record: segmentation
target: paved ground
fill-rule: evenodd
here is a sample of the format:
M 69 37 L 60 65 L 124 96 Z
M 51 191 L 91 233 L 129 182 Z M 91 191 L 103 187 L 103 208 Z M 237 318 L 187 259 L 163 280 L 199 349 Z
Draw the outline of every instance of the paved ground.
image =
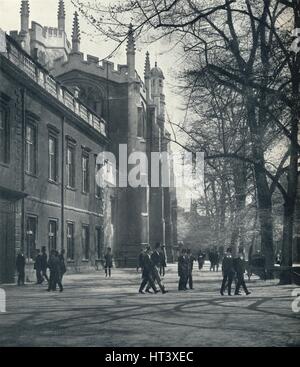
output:
M 20 288 L 15 286 L 1 286 L 7 291 L 7 313 L 0 313 L 0 346 L 142 346 L 258 346 L 300 346 L 300 313 L 293 313 L 291 306 L 293 299 L 291 293 L 295 286 L 276 286 L 276 281 L 262 281 L 253 279 L 248 285 L 252 292 L 251 296 L 220 296 L 219 287 L 221 275 L 207 271 L 194 270 L 195 290 L 177 292 L 177 281 L 176 266 L 170 265 L 165 278 L 166 287 L 170 292 L 164 295 L 141 295 L 137 293 L 140 276 L 130 269 L 114 269 L 112 279 L 105 279 L 102 272 L 65 276 L 65 292 L 47 293 L 46 286 L 28 285 Z

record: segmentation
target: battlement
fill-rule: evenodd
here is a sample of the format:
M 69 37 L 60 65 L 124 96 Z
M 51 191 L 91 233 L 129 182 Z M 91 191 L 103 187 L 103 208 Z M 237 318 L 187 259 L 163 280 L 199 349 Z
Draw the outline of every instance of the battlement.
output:
M 79 117 L 86 123 L 91 126 L 100 133 L 105 136 L 107 135 L 107 122 L 90 110 L 77 98 L 67 89 L 62 86 L 50 75 L 48 71 L 38 64 L 23 50 L 12 39 L 7 36 L 6 39 L 6 52 L 1 53 L 21 70 L 36 83 L 65 106 Z
M 128 69 L 127 65 L 117 65 L 117 69 L 115 69 L 115 64 L 109 61 L 104 60 L 100 63 L 99 58 L 88 54 L 85 60 L 84 54 L 80 52 L 75 53 L 70 53 L 66 62 L 62 57 L 55 60 L 54 61 L 52 72 L 55 75 L 61 75 L 74 70 L 79 70 L 96 76 L 101 78 L 108 79 L 114 82 L 119 83 L 124 83 L 128 81 Z
M 45 27 L 34 21 L 32 21 L 31 25 L 30 34 L 31 42 L 36 42 L 41 43 L 44 47 L 49 48 L 64 48 L 69 54 L 70 50 L 70 44 L 67 39 L 66 32 L 54 27 Z

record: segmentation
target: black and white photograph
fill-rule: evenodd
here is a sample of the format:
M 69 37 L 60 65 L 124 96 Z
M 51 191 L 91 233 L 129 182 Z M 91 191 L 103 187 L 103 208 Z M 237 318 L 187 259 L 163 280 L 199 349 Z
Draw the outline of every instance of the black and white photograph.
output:
M 143 365 L 172 362 L 195 363 L 203 347 L 300 347 L 300 0 L 0 0 L 0 348 L 13 347 L 91 347 L 108 349 L 97 361 L 112 365 Z M 129 348 L 131 353 L 120 352 L 120 348 Z M 153 350 L 143 354 L 140 348 Z

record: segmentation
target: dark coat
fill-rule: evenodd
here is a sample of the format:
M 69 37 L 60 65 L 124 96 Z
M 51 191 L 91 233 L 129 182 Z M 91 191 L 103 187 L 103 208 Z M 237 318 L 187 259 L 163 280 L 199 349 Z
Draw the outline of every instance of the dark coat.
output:
M 152 262 L 156 267 L 160 267 L 161 265 L 161 259 L 162 261 L 161 253 L 156 251 L 154 251 L 151 256 L 151 260 Z
M 61 275 L 61 262 L 58 256 L 57 256 L 51 255 L 48 262 L 48 266 L 50 270 L 50 274 L 51 273 L 56 276 L 60 277 Z
M 161 257 L 161 265 L 162 267 L 166 267 L 167 266 L 166 261 L 166 257 L 165 252 L 163 249 L 160 253 Z
M 245 262 L 244 260 L 240 258 L 236 258 L 235 260 L 234 258 L 234 268 L 238 276 L 239 275 L 243 275 L 245 272 Z
M 18 272 L 20 272 L 24 271 L 25 267 L 25 259 L 24 255 L 18 254 L 16 260 L 16 268 Z
M 104 257 L 105 261 L 105 267 L 110 268 L 112 267 L 113 263 L 113 258 L 112 254 L 108 253 L 106 253 Z
M 189 260 L 187 255 L 180 255 L 178 259 L 178 274 L 180 277 L 184 276 L 188 276 L 189 272 Z
M 145 278 L 149 276 L 149 275 L 152 276 L 155 266 L 152 261 L 150 256 L 147 254 L 145 254 L 144 259 L 144 263 L 142 277 Z
M 65 274 L 67 270 L 66 268 L 64 256 L 61 254 L 60 253 L 59 258 L 60 262 L 61 274 Z
M 234 264 L 233 259 L 234 258 L 230 257 L 225 256 L 222 263 L 222 271 L 226 274 L 234 273 L 235 272 L 234 268 Z
M 48 258 L 46 253 L 42 253 L 41 256 L 41 267 L 42 271 L 46 271 L 47 267 L 47 260 Z
M 39 256 L 38 254 L 35 260 L 34 267 L 35 270 L 40 271 L 42 270 L 42 257 L 39 253 Z

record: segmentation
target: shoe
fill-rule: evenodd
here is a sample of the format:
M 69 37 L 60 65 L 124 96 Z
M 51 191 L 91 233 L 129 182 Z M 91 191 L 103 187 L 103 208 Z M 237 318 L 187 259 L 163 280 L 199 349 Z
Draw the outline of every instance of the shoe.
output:
M 62 288 L 58 291 L 63 292 L 63 288 Z
M 159 291 L 157 290 L 155 290 L 154 293 L 155 294 L 159 293 Z
M 52 289 L 47 289 L 47 292 L 50 292 L 51 290 Z
M 163 294 L 168 293 L 168 291 L 167 290 L 163 290 L 162 293 Z
M 250 295 L 251 293 L 249 290 L 246 294 L 246 295 Z
M 141 290 L 139 290 L 140 295 L 141 294 L 146 294 Z
M 228 296 L 232 296 L 230 292 L 228 295 Z
M 221 296 L 224 296 L 224 294 L 221 290 L 220 292 Z
M 153 293 L 149 290 L 147 290 L 144 292 L 152 294 Z

